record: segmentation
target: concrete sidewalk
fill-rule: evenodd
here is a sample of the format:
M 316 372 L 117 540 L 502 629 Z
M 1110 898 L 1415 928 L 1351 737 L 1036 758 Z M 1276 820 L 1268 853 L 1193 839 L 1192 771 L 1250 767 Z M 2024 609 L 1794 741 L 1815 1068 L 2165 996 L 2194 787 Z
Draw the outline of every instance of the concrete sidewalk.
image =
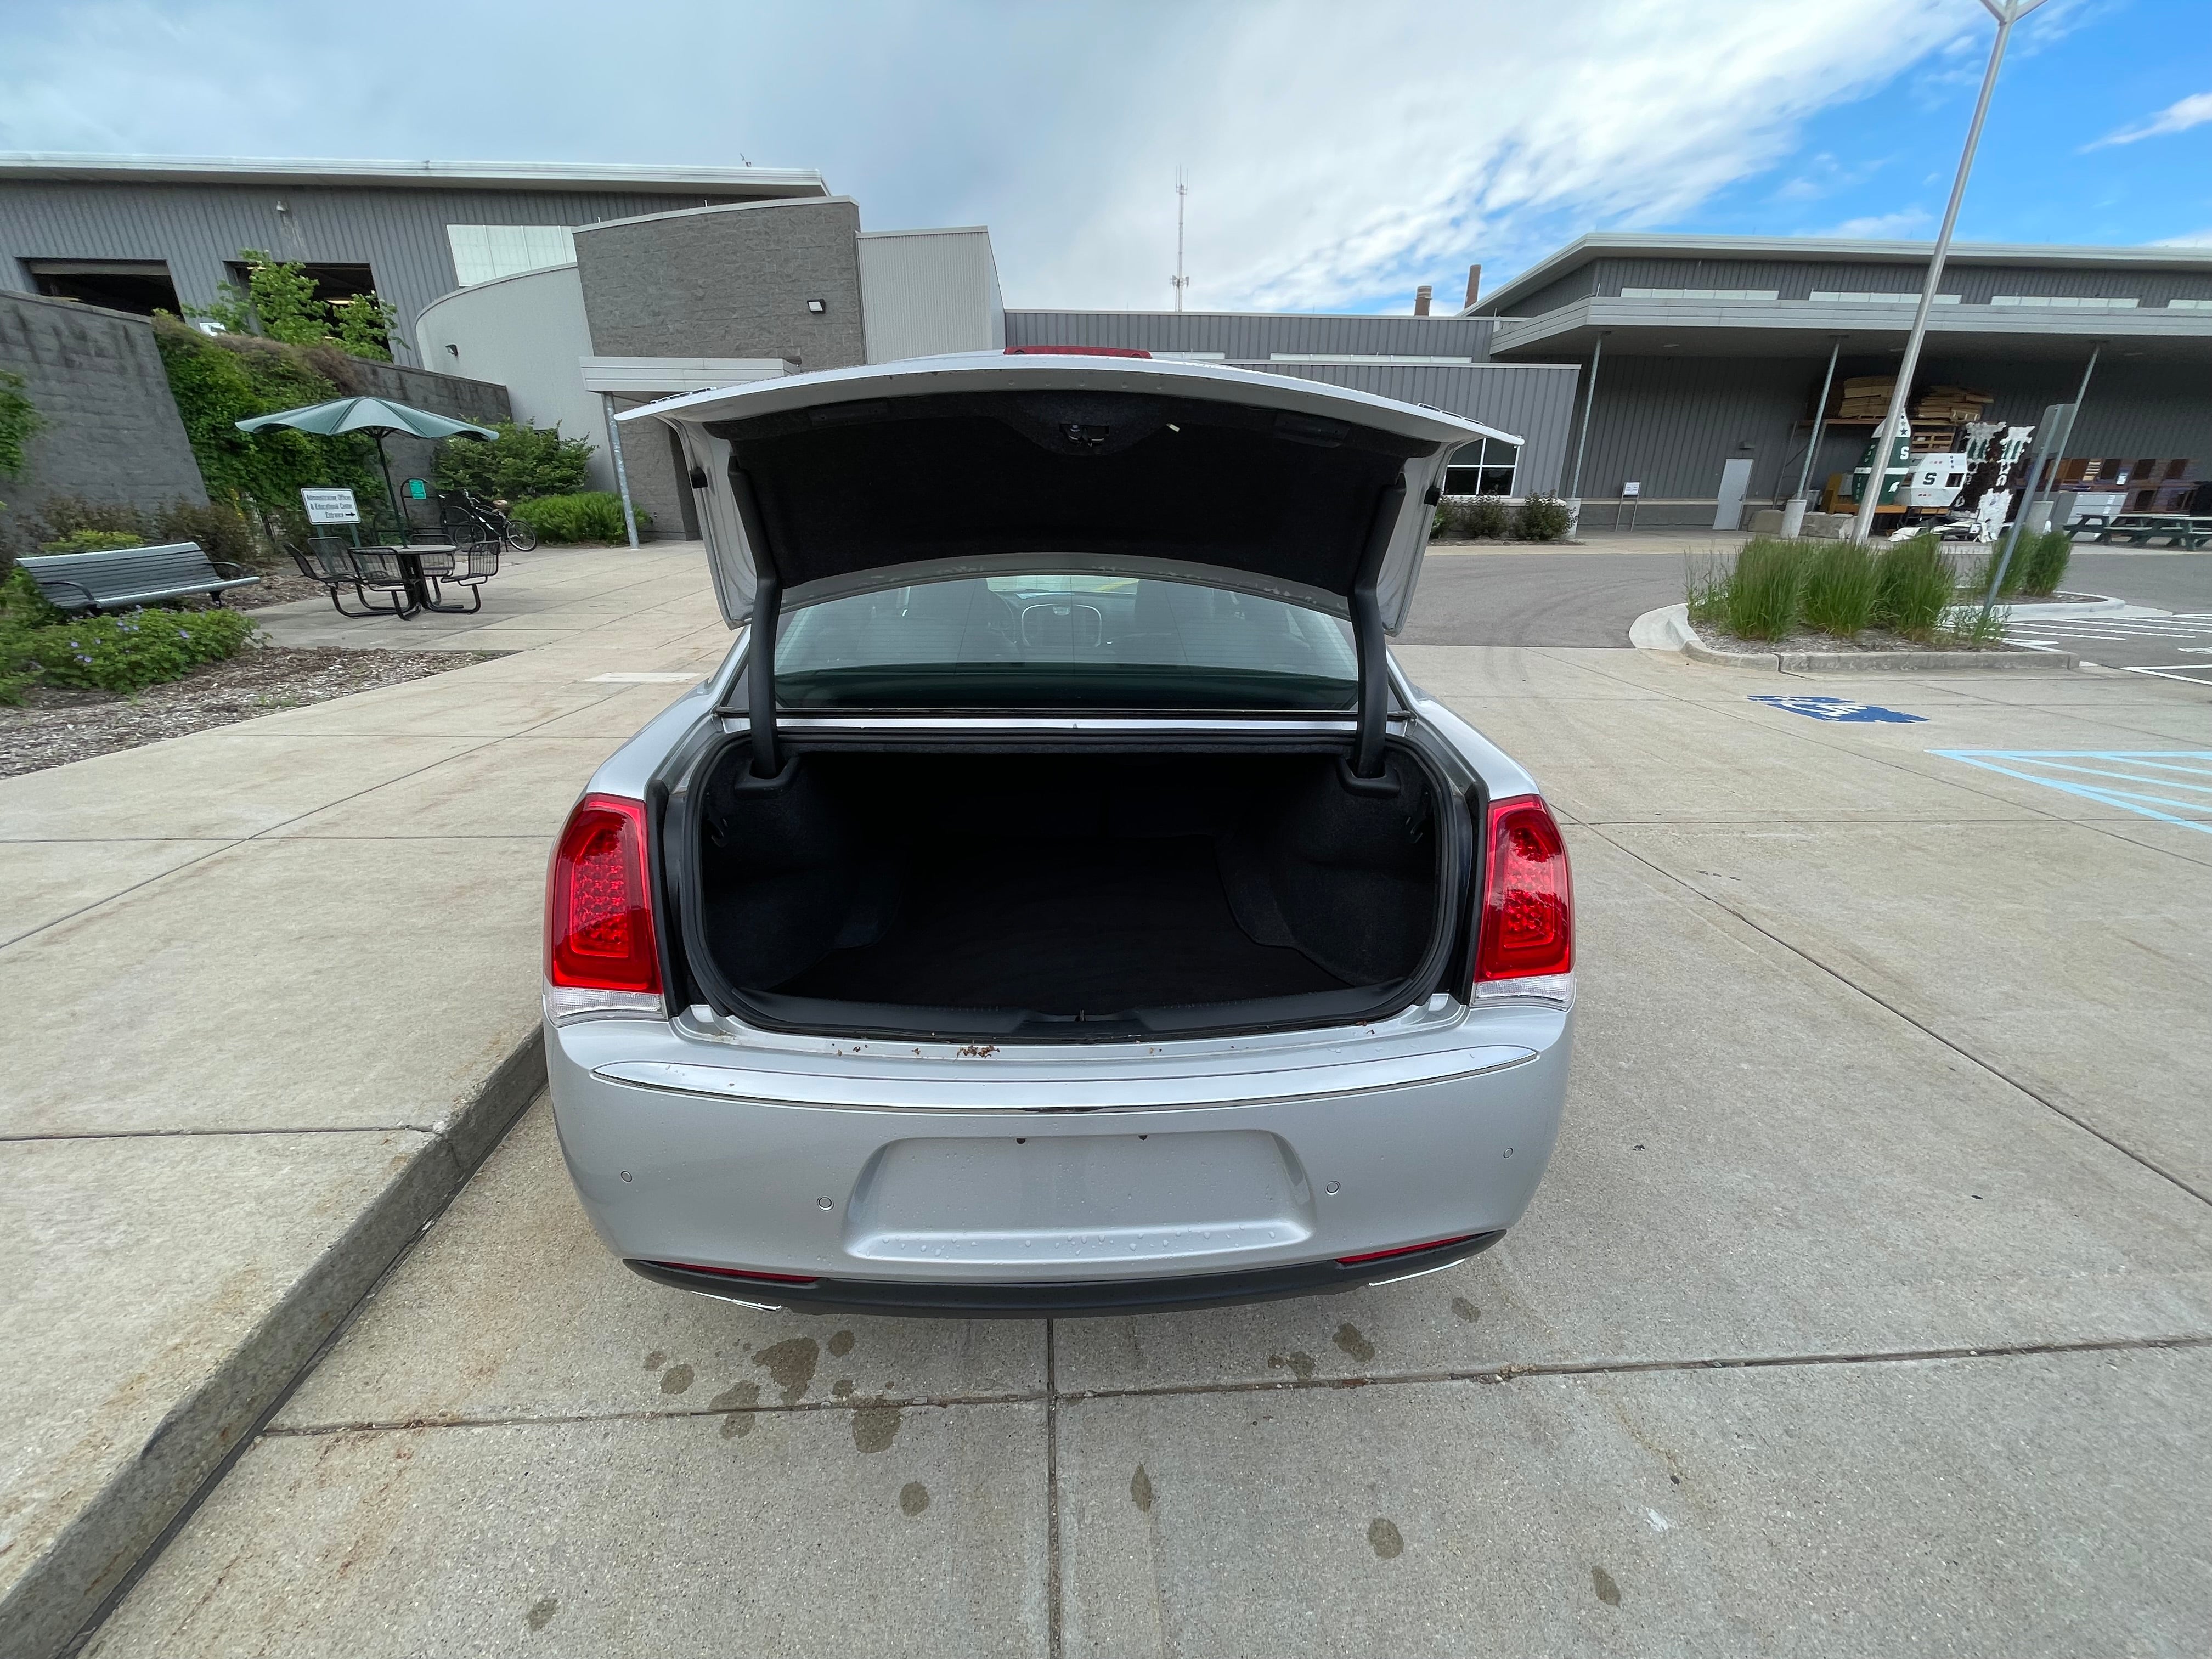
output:
M 611 673 L 704 674 L 727 648 L 696 544 L 641 550 L 561 550 L 512 558 L 477 617 L 342 623 L 320 600 L 255 613 L 277 641 L 507 649 L 520 653 L 445 674 L 0 782 L 0 1001 L 9 1012 L 0 1173 L 9 1292 L 0 1306 L 0 1652 L 35 1659 L 70 1639 L 402 1248 L 437 1211 L 539 1085 L 536 965 L 543 872 L 550 838 L 585 777 L 624 738 L 686 687 L 604 679 Z
M 2126 675 L 1790 677 L 1701 667 L 1638 651 L 1430 647 L 1405 649 L 1407 669 L 1532 766 L 1567 822 L 1577 890 L 1580 1025 L 1566 1126 L 1534 1208 L 1497 1250 L 1437 1274 L 1349 1294 L 1199 1313 L 1041 1323 L 820 1318 L 750 1310 L 641 1284 L 609 1257 L 584 1222 L 544 1108 L 530 1111 L 150 1567 L 94 1640 L 98 1659 L 497 1652 L 1298 1656 L 1491 1652 L 1753 1655 L 2204 1653 L 2212 1642 L 2212 1133 L 2203 1103 L 2212 1066 L 2212 836 L 1936 753 L 1981 748 L 2212 754 L 2212 693 Z M 1918 723 L 1832 724 L 1750 697 L 1811 691 L 1884 703 Z

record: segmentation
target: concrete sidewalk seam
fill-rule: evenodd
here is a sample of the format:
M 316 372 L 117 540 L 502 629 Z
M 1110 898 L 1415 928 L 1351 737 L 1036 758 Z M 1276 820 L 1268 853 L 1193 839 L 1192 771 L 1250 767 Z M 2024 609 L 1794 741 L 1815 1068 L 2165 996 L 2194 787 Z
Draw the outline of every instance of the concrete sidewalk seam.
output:
M 194 1389 L 174 1404 L 137 1452 L 58 1534 L 0 1601 L 0 1651 L 29 1656 L 62 1652 L 92 1632 L 174 1530 L 197 1508 L 257 1425 L 266 1419 L 391 1265 L 462 1189 L 473 1169 L 545 1084 L 542 1028 L 533 1023 L 530 1033 L 492 1072 L 473 1097 L 439 1129 L 422 1131 L 423 1143 L 379 1194 Z
M 2212 1196 L 2013 1077 L 2005 1071 L 1821 959 L 1807 948 L 1793 943 L 1719 898 L 1699 889 L 1613 836 L 1594 830 L 1607 844 L 1703 903 L 1708 904 L 1936 1042 L 1972 1065 L 2086 1133 L 2200 1202 L 2212 1206 Z
M 581 1425 L 602 1423 L 722 1419 L 732 1416 L 830 1414 L 884 1409 L 927 1410 L 1044 1403 L 1048 1397 L 1042 1389 L 987 1394 L 921 1395 L 854 1395 L 840 1399 L 717 1407 L 706 1406 L 635 1410 L 360 1420 L 333 1423 L 275 1425 L 258 1431 L 255 1438 L 310 1438 L 355 1433 L 410 1432 L 433 1430 Z
M 1058 1432 L 1058 1401 L 1055 1354 L 1057 1321 L 1049 1317 L 1044 1322 L 1044 1379 L 1046 1481 L 1046 1611 L 1047 1659 L 1061 1659 L 1064 1645 L 1064 1606 L 1061 1553 Z

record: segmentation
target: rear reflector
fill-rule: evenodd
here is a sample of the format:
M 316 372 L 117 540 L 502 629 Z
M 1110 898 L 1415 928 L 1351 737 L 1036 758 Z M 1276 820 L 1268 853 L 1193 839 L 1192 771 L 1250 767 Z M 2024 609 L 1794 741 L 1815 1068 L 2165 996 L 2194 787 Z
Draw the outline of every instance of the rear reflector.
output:
M 1080 345 L 1027 345 L 1005 347 L 1003 355 L 1060 355 L 1150 359 L 1151 354 L 1146 349 Z
M 1540 798 L 1522 796 L 1493 802 L 1490 809 L 1486 887 L 1474 975 L 1476 983 L 1564 974 L 1571 971 L 1573 954 L 1572 895 L 1567 854 L 1557 823 Z
M 554 986 L 659 994 L 662 988 L 647 873 L 645 811 L 641 801 L 593 793 L 579 803 L 561 834 L 548 879 L 546 977 Z
M 770 1284 L 799 1285 L 813 1285 L 818 1281 L 815 1276 L 783 1274 L 703 1265 L 677 1262 L 654 1261 L 647 1265 L 673 1271 L 702 1273 L 742 1280 Z
M 1335 1259 L 1340 1266 L 1352 1266 L 1431 1251 L 1472 1242 L 1483 1235 L 1462 1236 Z

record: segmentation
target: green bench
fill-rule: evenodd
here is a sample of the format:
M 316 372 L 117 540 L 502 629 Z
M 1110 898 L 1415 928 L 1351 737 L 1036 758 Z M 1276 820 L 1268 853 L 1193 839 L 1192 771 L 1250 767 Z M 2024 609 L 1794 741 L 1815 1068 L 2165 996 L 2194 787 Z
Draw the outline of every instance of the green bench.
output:
M 222 592 L 260 580 L 233 562 L 214 560 L 196 543 L 187 542 L 156 546 L 21 557 L 16 562 L 31 574 L 48 602 L 66 611 L 118 611 L 203 594 L 220 604 Z

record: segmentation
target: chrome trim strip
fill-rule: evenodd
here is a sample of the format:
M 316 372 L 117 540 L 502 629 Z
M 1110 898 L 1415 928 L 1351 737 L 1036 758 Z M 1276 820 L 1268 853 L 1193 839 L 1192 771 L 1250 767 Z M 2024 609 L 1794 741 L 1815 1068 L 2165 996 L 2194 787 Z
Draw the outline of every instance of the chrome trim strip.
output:
M 989 1060 L 980 1060 L 972 1077 L 905 1076 L 882 1071 L 804 1073 L 671 1062 L 619 1061 L 593 1068 L 595 1079 L 665 1092 L 711 1096 L 766 1104 L 916 1111 L 987 1111 L 1043 1113 L 1070 1110 L 1142 1110 L 1247 1105 L 1452 1081 L 1519 1066 L 1537 1057 L 1537 1050 L 1519 1045 L 1492 1045 L 1268 1071 L 1172 1076 L 1115 1076 L 1107 1073 L 988 1077 Z

